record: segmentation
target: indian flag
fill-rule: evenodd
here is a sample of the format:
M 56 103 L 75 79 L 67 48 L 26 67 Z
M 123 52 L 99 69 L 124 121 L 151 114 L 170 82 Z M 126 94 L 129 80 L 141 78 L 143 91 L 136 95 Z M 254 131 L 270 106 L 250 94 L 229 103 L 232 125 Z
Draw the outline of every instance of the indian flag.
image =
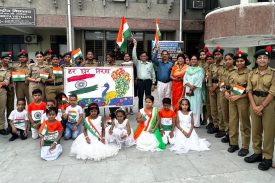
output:
M 26 73 L 24 72 L 12 72 L 12 79 L 14 82 L 19 81 L 25 81 L 26 75 Z
M 73 51 L 72 52 L 72 56 L 74 60 L 78 60 L 81 56 L 83 59 L 83 55 L 82 52 L 80 48 L 77 49 Z
M 49 75 L 49 73 L 45 72 L 41 72 L 40 74 L 40 78 L 43 79 L 48 79 Z
M 233 88 L 232 92 L 237 95 L 242 95 L 244 93 L 245 89 L 245 88 L 239 85 L 234 85 Z
M 63 72 L 62 68 L 58 67 L 53 67 L 53 73 L 55 77 L 60 78 L 63 76 Z
M 120 48 L 121 52 L 127 52 L 127 37 L 128 39 L 131 35 L 131 31 L 128 24 L 127 24 L 126 20 L 123 15 L 121 21 L 121 22 L 117 38 L 116 42 Z
M 41 136 L 42 134 L 43 136 L 48 134 L 48 129 L 47 124 L 45 124 L 41 132 Z
M 155 38 L 155 44 L 159 42 L 159 38 L 161 37 L 161 34 L 158 23 L 158 19 L 156 19 L 156 25 Z
M 62 98 L 62 104 L 64 104 L 68 103 L 67 97 L 63 95 Z

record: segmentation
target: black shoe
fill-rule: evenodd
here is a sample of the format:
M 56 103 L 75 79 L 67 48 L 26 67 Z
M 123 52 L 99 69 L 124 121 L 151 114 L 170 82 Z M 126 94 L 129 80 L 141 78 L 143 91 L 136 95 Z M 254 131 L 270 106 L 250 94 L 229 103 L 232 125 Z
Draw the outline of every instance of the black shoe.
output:
M 9 134 L 5 129 L 1 129 L 0 132 L 1 135 L 8 135 Z
M 258 168 L 259 169 L 265 171 L 269 169 L 271 166 L 272 168 L 272 159 L 263 159 L 261 163 L 259 163 Z
M 207 132 L 207 133 L 212 134 L 219 132 L 219 128 L 212 127 L 208 129 Z
M 239 150 L 239 146 L 237 145 L 232 145 L 228 148 L 228 152 L 232 153 L 238 150 Z
M 249 150 L 248 149 L 240 148 L 242 149 L 238 152 L 238 156 L 244 157 L 245 156 L 249 153 Z
M 206 129 L 213 128 L 214 126 L 214 124 L 212 123 L 208 123 L 210 124 L 206 125 Z
M 254 154 L 252 155 L 244 158 L 244 160 L 245 162 L 250 163 L 261 162 L 262 160 L 262 154 Z
M 218 138 L 224 137 L 226 135 L 225 131 L 221 130 L 222 131 L 217 131 L 219 132 L 215 134 L 215 137 Z
M 207 124 L 207 120 L 203 120 L 201 123 L 201 125 L 206 125 Z
M 19 137 L 14 135 L 9 139 L 9 141 L 13 141 L 17 139 Z
M 229 143 L 229 135 L 225 135 L 221 140 L 221 142 L 225 143 Z

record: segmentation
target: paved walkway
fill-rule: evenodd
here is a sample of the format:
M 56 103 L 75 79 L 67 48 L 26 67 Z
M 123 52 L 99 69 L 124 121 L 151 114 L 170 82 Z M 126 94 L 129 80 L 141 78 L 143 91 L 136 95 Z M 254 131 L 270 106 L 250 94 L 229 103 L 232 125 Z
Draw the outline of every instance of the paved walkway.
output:
M 175 183 L 179 182 L 220 183 L 271 183 L 275 182 L 275 169 L 264 172 L 257 169 L 257 164 L 247 164 L 235 153 L 231 154 L 227 152 L 227 144 L 222 143 L 212 135 L 207 134 L 204 125 L 199 129 L 195 129 L 201 138 L 206 138 L 211 144 L 211 150 L 204 152 L 191 152 L 185 155 L 177 155 L 167 150 L 163 152 L 143 152 L 139 151 L 134 147 L 121 150 L 117 156 L 98 162 L 77 160 L 69 155 L 70 147 L 73 141 L 62 141 L 63 153 L 57 161 L 47 162 L 40 159 L 39 140 L 33 140 L 29 137 L 26 141 L 17 140 L 13 142 L 8 142 L 8 137 L 0 136 L 0 183 L 24 183 L 39 182 L 52 183 L 87 182 L 94 183 L 109 182 L 118 183 L 139 182 L 143 183 L 160 182 Z M 128 118 L 132 120 L 133 127 L 135 127 L 135 115 Z

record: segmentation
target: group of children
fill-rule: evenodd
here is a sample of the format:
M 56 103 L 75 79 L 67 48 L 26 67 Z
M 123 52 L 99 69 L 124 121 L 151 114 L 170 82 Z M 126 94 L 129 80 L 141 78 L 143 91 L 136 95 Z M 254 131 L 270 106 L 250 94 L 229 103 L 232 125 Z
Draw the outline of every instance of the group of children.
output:
M 73 139 L 70 154 L 78 159 L 88 159 L 98 161 L 116 155 L 121 148 L 136 145 L 136 148 L 143 151 L 165 151 L 167 143 L 171 145 L 170 150 L 179 154 L 186 153 L 190 150 L 200 151 L 209 150 L 210 144 L 204 139 L 200 139 L 196 133 L 194 127 L 194 119 L 192 111 L 190 111 L 190 103 L 186 98 L 180 101 L 179 111 L 176 114 L 171 108 L 171 99 L 167 98 L 162 99 L 163 107 L 160 111 L 154 106 L 154 96 L 147 96 L 145 99 L 145 107 L 139 111 L 136 119 L 138 123 L 135 133 L 132 129 L 130 122 L 127 118 L 126 112 L 122 109 L 116 110 L 111 125 L 106 124 L 101 116 L 99 115 L 100 111 L 98 106 L 95 102 L 89 104 L 85 115 L 82 108 L 77 103 L 77 95 L 69 95 L 69 103 L 63 101 L 64 95 L 57 97 L 57 106 L 54 100 L 48 100 L 45 104 L 42 100 L 42 90 L 36 89 L 32 92 L 33 102 L 29 104 L 26 112 L 25 107 L 25 99 L 17 99 L 17 108 L 9 115 L 9 122 L 12 129 L 12 136 L 9 141 L 13 141 L 19 137 L 23 140 L 27 138 L 30 124 L 33 139 L 38 139 L 40 136 L 41 158 L 45 160 L 56 160 L 62 152 L 62 147 L 59 142 L 63 135 L 65 140 Z M 83 126 L 83 134 L 81 132 Z

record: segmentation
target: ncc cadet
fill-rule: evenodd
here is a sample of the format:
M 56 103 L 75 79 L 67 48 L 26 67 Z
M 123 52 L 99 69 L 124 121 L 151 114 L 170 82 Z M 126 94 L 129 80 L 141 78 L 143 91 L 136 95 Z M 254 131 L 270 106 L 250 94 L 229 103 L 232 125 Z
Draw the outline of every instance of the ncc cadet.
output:
M 86 55 L 86 59 L 85 62 L 84 67 L 93 67 L 97 66 L 97 63 L 95 59 L 94 60 L 94 55 L 92 51 L 90 50 L 88 50 Z
M 229 102 L 227 98 L 225 96 L 225 92 L 228 90 L 230 90 L 230 86 L 229 79 L 230 74 L 236 70 L 234 65 L 233 64 L 234 54 L 230 53 L 229 53 L 224 56 L 225 66 L 222 71 L 219 77 L 220 93 L 220 103 L 222 111 L 222 117 L 224 124 L 224 130 L 219 130 L 219 133 L 216 134 L 216 137 L 219 138 L 223 137 L 221 141 L 224 143 L 228 143 L 229 141 Z
M 225 92 L 225 96 L 229 101 L 229 131 L 230 147 L 228 148 L 228 152 L 232 153 L 239 150 L 238 140 L 239 138 L 239 127 L 240 125 L 241 139 L 242 144 L 241 149 L 238 153 L 239 156 L 246 156 L 249 152 L 249 148 L 251 132 L 251 127 L 249 115 L 249 101 L 245 90 L 247 86 L 248 79 L 248 75 L 250 71 L 247 67 L 250 63 L 248 59 L 247 60 L 248 54 L 241 51 L 238 51 L 234 57 L 234 64 L 237 69 L 231 73 L 229 77 L 230 89 Z
M 253 148 L 254 154 L 245 158 L 244 160 L 249 163 L 260 162 L 258 166 L 259 170 L 268 170 L 272 165 L 272 161 L 274 149 L 274 145 L 275 123 L 274 124 L 275 114 L 274 110 L 275 106 L 275 102 L 274 98 L 275 94 L 275 71 L 271 69 L 268 65 L 270 57 L 271 50 L 271 46 L 264 49 L 259 50 L 255 53 L 254 58 L 256 59 L 257 67 L 249 73 L 247 90 L 250 103 L 251 114 L 252 124 L 252 136 Z
M 29 105 L 29 88 L 27 79 L 26 79 L 28 71 L 28 54 L 26 50 L 21 50 L 21 52 L 19 52 L 17 56 L 20 63 L 15 67 L 14 68 L 12 74 L 12 79 L 15 84 L 16 97 L 19 98 L 23 98 L 27 100 L 27 101 Z
M 215 59 L 215 63 L 213 63 L 210 67 L 210 72 L 209 76 L 208 89 L 210 93 L 210 99 L 211 113 L 213 120 L 213 124 L 210 123 L 208 127 L 207 133 L 212 134 L 217 133 L 220 131 L 224 131 L 224 123 L 223 123 L 221 107 L 220 102 L 220 97 L 221 97 L 219 85 L 219 76 L 221 75 L 224 66 L 223 57 L 224 50 L 219 46 L 218 46 L 214 49 L 213 54 Z
M 59 66 L 63 68 L 66 67 L 74 67 L 74 65 L 75 64 L 71 63 L 71 52 L 67 52 L 62 55 L 62 60 L 63 58 L 64 63 L 63 63 Z
M 53 50 L 49 49 L 44 52 L 45 59 L 45 63 L 43 64 L 50 66 L 51 64 L 51 59 L 53 52 Z
M 7 91 L 7 99 L 6 108 L 7 110 L 6 112 L 7 120 L 10 114 L 14 109 L 14 96 L 15 98 L 14 87 L 13 83 L 10 79 L 9 85 L 5 87 Z M 11 74 L 11 73 L 13 69 L 9 64 L 12 58 L 12 54 L 10 51 L 9 53 L 4 55 L 4 58 L 2 55 L 2 67 L 5 69 Z
M 204 120 L 209 120 L 209 125 L 206 126 L 207 130 L 209 126 L 213 126 L 210 124 L 213 124 L 213 119 L 211 114 L 210 99 L 210 95 L 209 88 L 206 86 L 208 86 L 210 71 L 210 67 L 212 63 L 213 65 L 214 57 L 210 52 L 206 52 L 206 57 L 205 59 L 206 61 L 204 69 L 205 71 L 206 90 L 206 100 L 205 104 L 206 114 Z
M 45 92 L 47 100 L 55 100 L 56 95 L 62 92 L 64 92 L 63 77 L 63 67 L 62 69 L 59 65 L 60 60 L 60 56 L 55 54 L 53 54 L 51 58 L 51 61 L 52 65 L 46 69 L 46 73 L 47 71 L 49 74 L 49 79 L 46 80 L 45 85 Z
M 207 120 L 209 117 L 209 110 L 208 112 L 206 108 L 207 98 L 207 90 L 206 81 L 204 78 L 202 86 L 202 96 L 203 104 L 203 108 L 202 113 L 203 111 L 203 120 L 201 121 L 201 125 L 205 125 L 207 124 Z M 206 53 L 208 52 L 208 48 L 206 47 L 205 47 L 199 51 L 199 55 L 200 59 L 199 60 L 198 65 L 204 69 L 204 73 L 206 74 L 206 70 L 208 66 L 208 64 L 206 62 Z
M 32 96 L 32 91 L 35 89 L 40 89 L 42 92 L 42 97 L 44 100 L 45 96 L 45 86 L 44 84 L 46 80 L 49 76 L 49 73 L 46 72 L 48 65 L 47 67 L 44 63 L 44 55 L 42 51 L 37 51 L 35 54 L 36 59 L 36 63 L 32 64 L 29 65 L 28 74 L 27 73 L 27 78 L 29 82 L 29 96 Z M 30 101 L 33 101 L 32 97 L 30 97 Z
M 8 54 L 4 54 L 1 56 L 0 73 L 0 134 L 3 135 L 7 135 L 9 134 L 7 130 L 5 128 L 5 120 L 6 122 L 5 112 L 7 101 L 7 89 L 5 89 L 9 86 L 10 82 L 10 73 L 6 68 L 2 67 L 2 63 L 4 59 L 6 59 L 10 60 L 11 59 L 11 55 L 10 53 Z

